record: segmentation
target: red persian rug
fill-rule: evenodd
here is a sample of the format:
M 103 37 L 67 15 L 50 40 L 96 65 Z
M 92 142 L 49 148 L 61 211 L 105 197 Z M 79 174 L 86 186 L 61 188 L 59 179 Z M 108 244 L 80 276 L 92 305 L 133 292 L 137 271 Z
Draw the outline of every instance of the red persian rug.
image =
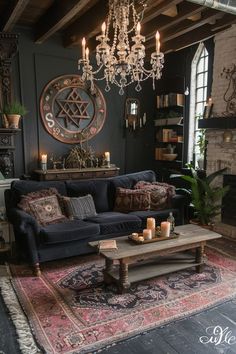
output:
M 76 258 L 53 262 L 42 265 L 42 277 L 32 277 L 31 270 L 26 266 L 10 266 L 13 277 L 13 285 L 39 345 L 47 354 L 52 353 L 84 353 L 98 349 L 117 341 L 124 339 L 179 318 L 183 318 L 236 296 L 236 260 L 228 258 L 208 248 L 208 261 L 201 274 L 197 274 L 193 268 L 134 284 L 126 295 L 118 295 L 114 286 L 104 287 L 102 272 L 104 264 L 97 256 L 92 258 Z

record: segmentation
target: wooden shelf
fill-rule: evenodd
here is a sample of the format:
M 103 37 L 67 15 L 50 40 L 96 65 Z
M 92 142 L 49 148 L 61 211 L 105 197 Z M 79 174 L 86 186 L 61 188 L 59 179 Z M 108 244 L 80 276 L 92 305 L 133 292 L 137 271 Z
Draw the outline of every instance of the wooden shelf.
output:
M 214 118 L 203 119 L 199 119 L 198 124 L 198 128 L 205 129 L 236 129 L 236 117 L 212 117 Z
M 179 164 L 177 163 L 182 163 L 182 161 L 180 160 L 171 160 L 173 161 L 167 160 L 155 160 L 155 161 L 167 163 L 174 163 Z

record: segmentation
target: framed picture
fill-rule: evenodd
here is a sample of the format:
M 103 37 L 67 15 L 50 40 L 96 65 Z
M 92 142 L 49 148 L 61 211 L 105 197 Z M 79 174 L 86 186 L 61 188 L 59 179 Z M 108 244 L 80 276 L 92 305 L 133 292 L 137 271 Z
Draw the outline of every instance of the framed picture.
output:
M 211 117 L 213 107 L 213 103 L 208 103 L 204 108 L 203 118 L 205 119 Z

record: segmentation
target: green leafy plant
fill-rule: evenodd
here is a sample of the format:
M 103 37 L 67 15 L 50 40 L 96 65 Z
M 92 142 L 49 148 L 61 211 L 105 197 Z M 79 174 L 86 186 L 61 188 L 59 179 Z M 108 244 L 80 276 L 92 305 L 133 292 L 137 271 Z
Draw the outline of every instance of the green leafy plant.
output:
M 27 110 L 24 105 L 23 105 L 17 101 L 13 101 L 12 103 L 4 105 L 2 111 L 2 113 L 7 115 L 16 114 L 23 116 L 24 115 L 27 113 Z
M 191 189 L 184 189 L 185 192 L 190 195 L 191 199 L 191 203 L 195 210 L 195 215 L 198 221 L 203 225 L 208 225 L 212 223 L 212 219 L 221 212 L 221 202 L 223 197 L 229 190 L 229 186 L 221 187 L 216 187 L 212 186 L 212 183 L 215 178 L 223 173 L 226 169 L 222 169 L 215 172 L 203 178 L 198 177 L 197 172 L 191 167 L 191 172 L 192 176 L 185 175 L 181 177 L 186 181 L 190 183 Z
M 197 146 L 199 147 L 199 151 L 201 156 L 204 156 L 206 148 L 205 131 L 206 130 L 202 129 L 199 132 L 197 139 L 198 137 L 198 139 L 196 143 L 196 147 Z

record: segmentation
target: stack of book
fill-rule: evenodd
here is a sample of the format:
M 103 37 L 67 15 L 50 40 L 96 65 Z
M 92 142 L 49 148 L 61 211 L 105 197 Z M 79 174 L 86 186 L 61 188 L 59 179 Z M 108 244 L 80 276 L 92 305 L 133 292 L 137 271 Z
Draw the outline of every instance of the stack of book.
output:
M 113 251 L 118 249 L 117 245 L 116 240 L 102 240 L 98 242 L 98 248 L 99 252 L 104 251 Z

